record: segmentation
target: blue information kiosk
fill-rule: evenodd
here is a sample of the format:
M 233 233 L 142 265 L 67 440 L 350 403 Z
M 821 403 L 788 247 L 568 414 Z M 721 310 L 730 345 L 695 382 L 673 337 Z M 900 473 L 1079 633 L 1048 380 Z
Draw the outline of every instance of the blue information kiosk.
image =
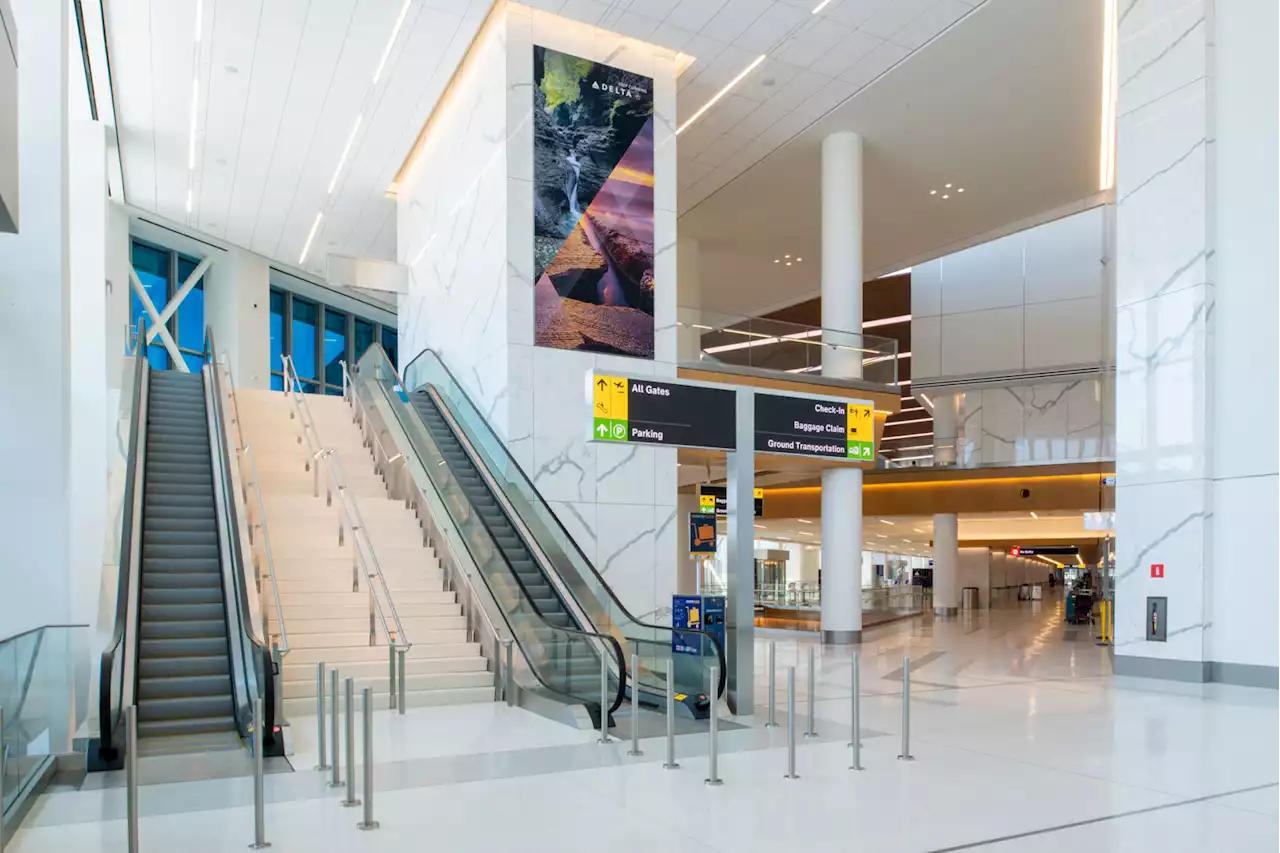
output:
M 725 645 L 726 596 L 694 595 L 673 595 L 672 638 L 673 665 L 678 683 L 687 684 L 691 681 L 703 679 L 703 660 L 715 661 L 715 650 L 703 646 L 710 642 L 702 632 L 711 635 L 724 651 Z M 695 697 L 677 693 L 675 699 L 690 709 L 695 717 L 700 719 L 706 716 L 709 705 L 706 693 L 713 685 L 703 684 L 701 694 Z

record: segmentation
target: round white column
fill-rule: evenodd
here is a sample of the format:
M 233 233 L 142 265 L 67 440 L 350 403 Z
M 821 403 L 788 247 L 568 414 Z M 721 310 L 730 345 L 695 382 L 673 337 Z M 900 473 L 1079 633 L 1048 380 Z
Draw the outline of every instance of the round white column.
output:
M 826 137 L 822 145 L 822 224 L 821 285 L 823 340 L 822 371 L 826 377 L 861 378 L 862 356 L 859 347 L 862 319 L 862 153 L 860 136 L 843 131 Z M 849 644 L 861 642 L 862 626 L 861 580 L 862 554 L 862 469 L 843 467 L 825 470 L 822 475 L 821 622 L 823 643 Z
M 958 517 L 955 513 L 934 514 L 933 525 L 933 607 L 935 615 L 949 616 L 957 614 L 959 603 L 958 563 Z

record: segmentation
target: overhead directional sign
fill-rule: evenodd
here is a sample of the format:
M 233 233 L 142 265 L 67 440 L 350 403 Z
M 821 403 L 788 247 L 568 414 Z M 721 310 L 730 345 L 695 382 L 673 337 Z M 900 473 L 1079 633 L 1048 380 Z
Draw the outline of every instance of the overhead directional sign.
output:
M 700 509 L 704 512 L 713 512 L 721 518 L 727 515 L 727 487 L 700 485 L 698 488 Z M 763 515 L 763 489 L 754 488 L 754 516 L 759 517 Z
M 599 441 L 642 443 L 730 451 L 734 449 L 736 436 L 735 399 L 734 390 L 679 382 L 656 381 L 642 378 L 599 375 L 589 371 L 588 377 L 591 406 L 591 439 Z
M 755 450 L 763 452 L 846 459 L 870 462 L 875 459 L 874 434 L 874 409 L 870 403 L 755 393 Z

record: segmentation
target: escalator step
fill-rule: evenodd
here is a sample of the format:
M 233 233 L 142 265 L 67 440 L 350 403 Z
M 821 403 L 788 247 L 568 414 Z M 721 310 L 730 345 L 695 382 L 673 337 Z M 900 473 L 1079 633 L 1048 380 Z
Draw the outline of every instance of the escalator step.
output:
M 229 660 L 225 655 L 191 656 L 176 658 L 157 658 L 139 661 L 139 678 L 154 678 L 200 676 L 226 676 L 230 674 Z
M 221 601 L 222 580 L 220 573 L 194 572 L 180 572 L 144 571 L 141 581 L 144 597 L 149 591 L 192 590 L 216 590 Z
M 222 608 L 222 590 L 219 576 L 217 582 L 200 586 L 167 586 L 143 585 L 141 603 L 144 608 L 152 606 L 216 604 L 220 613 Z M 173 577 L 186 579 L 191 576 L 169 575 Z
M 141 605 L 141 616 L 143 620 L 177 621 L 198 620 L 215 620 L 222 619 L 224 615 L 221 598 L 214 602 L 180 603 L 149 603 L 144 600 Z
M 192 546 L 203 545 L 211 545 L 216 547 L 218 541 L 216 529 L 190 530 L 181 530 L 153 529 L 150 524 L 144 524 L 143 545 L 145 554 L 149 546 L 158 545 Z
M 139 642 L 139 655 L 140 659 L 162 658 L 202 657 L 227 654 L 227 640 L 225 636 L 219 637 L 199 637 L 156 639 L 144 639 Z
M 199 675 L 185 673 L 178 676 L 146 677 L 140 678 L 138 684 L 138 693 L 140 701 L 144 703 L 151 700 L 175 698 L 217 697 L 230 701 L 231 685 L 227 674 Z
M 228 680 L 227 693 L 221 696 L 186 696 L 151 700 L 139 703 L 138 710 L 139 729 L 143 721 L 170 720 L 182 720 L 189 723 L 193 719 L 219 717 L 230 714 L 232 709 L 232 701 L 230 693 L 230 685 Z
M 144 578 L 151 573 L 204 573 L 221 574 L 221 565 L 218 557 L 173 558 L 163 559 L 145 556 L 142 562 Z
M 211 620 L 159 621 L 146 618 L 141 620 L 140 635 L 143 641 L 154 640 L 177 640 L 201 638 L 215 638 L 221 641 L 225 641 L 227 630 L 226 620 L 222 618 Z

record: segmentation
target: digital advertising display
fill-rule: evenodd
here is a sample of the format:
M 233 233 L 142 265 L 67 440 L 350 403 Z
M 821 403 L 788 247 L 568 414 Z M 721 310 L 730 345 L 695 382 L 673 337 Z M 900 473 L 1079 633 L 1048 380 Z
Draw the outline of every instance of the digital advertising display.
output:
M 539 46 L 533 47 L 535 345 L 546 347 L 652 358 L 654 354 L 654 175 L 652 78 Z

